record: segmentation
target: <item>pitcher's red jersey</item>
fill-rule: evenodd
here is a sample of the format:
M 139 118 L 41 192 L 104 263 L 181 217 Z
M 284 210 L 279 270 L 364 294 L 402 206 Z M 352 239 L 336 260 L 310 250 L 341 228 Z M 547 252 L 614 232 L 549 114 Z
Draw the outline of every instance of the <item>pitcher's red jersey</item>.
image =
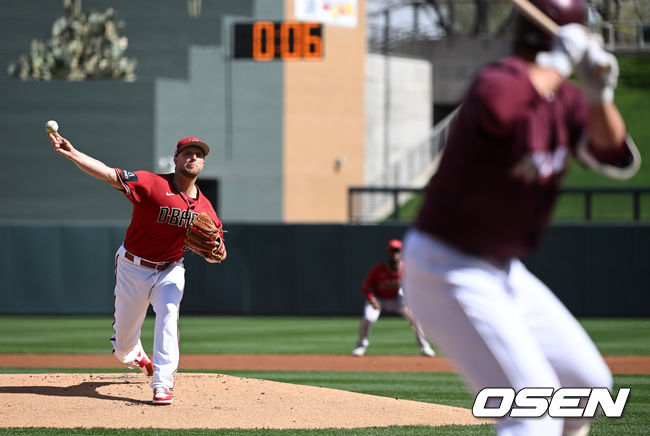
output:
M 133 204 L 132 220 L 127 230 L 124 245 L 127 251 L 142 258 L 155 262 L 173 262 L 179 260 L 184 254 L 184 237 L 188 224 L 195 215 L 202 212 L 208 213 L 218 227 L 222 229 L 222 224 L 208 199 L 199 190 L 197 199 L 190 198 L 183 194 L 177 186 L 173 179 L 174 174 L 156 174 L 146 171 L 139 171 L 131 172 L 115 168 L 116 172 L 125 190 L 124 194 Z

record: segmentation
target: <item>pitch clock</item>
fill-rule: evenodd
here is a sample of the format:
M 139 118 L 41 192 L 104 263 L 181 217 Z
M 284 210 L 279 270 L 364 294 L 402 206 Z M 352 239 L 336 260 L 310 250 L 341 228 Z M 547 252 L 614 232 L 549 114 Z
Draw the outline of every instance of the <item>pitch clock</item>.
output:
M 253 59 L 259 61 L 313 59 L 321 59 L 323 55 L 323 33 L 322 24 L 313 22 L 283 21 L 279 22 L 265 21 L 257 21 L 250 23 L 234 23 L 234 43 L 233 58 L 238 59 Z

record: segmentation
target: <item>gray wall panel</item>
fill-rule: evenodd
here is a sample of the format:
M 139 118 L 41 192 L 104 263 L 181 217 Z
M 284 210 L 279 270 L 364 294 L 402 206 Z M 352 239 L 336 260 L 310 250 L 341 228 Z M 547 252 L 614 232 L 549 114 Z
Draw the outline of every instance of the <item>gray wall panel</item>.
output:
M 161 79 L 156 80 L 155 109 L 155 131 L 156 171 L 162 171 L 161 160 L 171 163 L 175 145 L 178 139 L 188 136 L 196 136 L 207 142 L 211 147 L 211 152 L 206 161 L 206 165 L 203 175 L 214 177 L 216 173 L 215 164 L 224 158 L 225 148 L 225 115 L 224 96 L 225 92 L 223 55 L 220 49 L 213 47 L 191 47 L 188 61 L 192 71 L 189 80 Z
M 7 206 L 0 209 L 0 219 L 60 219 L 112 219 L 127 220 L 130 215 L 130 203 L 111 187 L 85 174 L 69 161 L 53 152 L 43 126 L 48 119 L 55 119 L 59 122 L 61 134 L 69 138 L 74 146 L 111 166 L 132 169 L 152 169 L 153 126 L 153 113 L 150 103 L 153 98 L 153 86 L 149 83 L 85 82 L 11 83 L 0 83 L 0 117 L 7 142 L 0 150 L 0 157 L 6 165 L 0 176 L 0 183 L 11 188 L 2 191 L 0 197 Z
M 88 219 L 129 221 L 131 204 L 108 186 L 83 174 L 71 163 L 57 156 L 50 148 L 43 127 L 45 120 L 56 119 L 65 135 L 81 150 L 111 166 L 134 170 L 168 171 L 175 143 L 182 137 L 196 134 L 214 147 L 202 178 L 219 180 L 220 213 L 224 220 L 282 221 L 283 67 L 281 62 L 231 61 L 228 57 L 230 20 L 250 21 L 253 14 L 260 14 L 260 18 L 277 19 L 283 16 L 284 1 L 269 1 L 203 2 L 200 18 L 189 18 L 185 2 L 149 0 L 129 1 L 88 0 L 83 2 L 84 11 L 92 8 L 102 11 L 111 5 L 126 24 L 125 34 L 130 44 L 127 56 L 138 56 L 137 82 L 131 83 L 104 81 L 66 82 L 23 82 L 0 74 L 0 122 L 7 145 L 0 152 L 7 169 L 0 176 L 0 183 L 17 188 L 3 191 L 0 196 L 9 206 L 0 210 L 0 219 Z M 55 18 L 63 14 L 60 2 L 37 0 L 4 4 L 0 24 L 0 62 L 5 66 L 20 53 L 27 51 L 31 38 L 46 40 Z
M 227 221 L 281 221 L 283 217 L 283 181 L 282 177 L 283 151 L 283 68 L 280 62 L 266 64 L 250 61 L 235 61 L 228 59 L 223 50 L 211 47 L 192 47 L 189 60 L 192 73 L 187 81 L 161 79 L 156 82 L 155 113 L 155 129 L 156 171 L 163 171 L 164 167 L 158 162 L 170 162 L 174 143 L 181 137 L 195 135 L 206 141 L 212 147 L 202 177 L 218 179 L 220 183 L 221 218 Z M 226 96 L 226 89 L 231 89 L 232 96 Z

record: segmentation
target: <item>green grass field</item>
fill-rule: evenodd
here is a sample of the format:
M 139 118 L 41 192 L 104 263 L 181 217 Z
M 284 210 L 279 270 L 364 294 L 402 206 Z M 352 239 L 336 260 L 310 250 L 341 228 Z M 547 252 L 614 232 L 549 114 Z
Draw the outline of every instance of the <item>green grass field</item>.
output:
M 360 318 L 352 317 L 230 317 L 180 316 L 181 353 L 310 354 L 350 354 L 356 340 Z M 111 353 L 109 339 L 112 334 L 112 319 L 107 317 L 62 317 L 0 316 L 0 353 Z M 650 319 L 628 318 L 588 318 L 580 321 L 597 344 L 602 354 L 650 354 Z M 368 354 L 418 354 L 414 336 L 407 322 L 399 317 L 387 316 L 381 318 L 373 328 Z M 152 349 L 153 320 L 149 316 L 143 325 L 142 342 L 146 349 Z
M 289 353 L 348 354 L 353 347 L 357 333 L 359 318 L 291 317 L 203 317 L 181 316 L 181 353 Z M 399 373 L 304 371 L 268 371 L 220 370 L 216 367 L 214 372 L 232 375 L 339 389 L 362 393 L 471 408 L 473 399 L 457 375 L 450 373 Z M 112 333 L 110 317 L 56 317 L 2 316 L 0 320 L 0 360 L 2 353 L 110 353 L 111 347 L 108 339 Z M 6 429 L 8 433 L 33 435 L 88 434 L 128 435 L 145 434 L 192 434 L 351 435 L 430 435 L 433 429 L 426 427 L 390 427 L 386 428 L 345 430 L 291 430 L 281 431 L 259 430 L 185 430 L 181 431 L 82 429 Z M 582 324 L 604 354 L 625 354 L 650 355 L 650 319 L 583 319 Z M 650 435 L 650 418 L 647 413 L 650 403 L 650 375 L 615 375 L 615 389 L 625 386 L 633 388 L 623 417 L 619 419 L 598 418 L 593 427 L 591 435 Z M 415 354 L 417 350 L 412 333 L 405 320 L 395 317 L 384 317 L 373 328 L 368 354 Z M 491 426 L 458 426 L 435 428 L 436 435 L 494 435 Z M 0 368 L 2 373 L 79 372 L 124 372 L 120 370 L 94 369 Z M 143 327 L 143 346 L 151 350 L 153 323 L 149 317 Z

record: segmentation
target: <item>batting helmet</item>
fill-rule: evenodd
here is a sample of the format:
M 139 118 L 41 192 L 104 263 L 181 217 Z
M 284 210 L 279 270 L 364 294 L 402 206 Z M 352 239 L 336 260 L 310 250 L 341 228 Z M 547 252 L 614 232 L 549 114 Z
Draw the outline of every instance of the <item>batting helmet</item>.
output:
M 541 51 L 547 51 L 551 49 L 552 36 L 547 33 L 531 22 L 520 13 L 517 13 L 514 29 L 513 50 L 515 54 L 529 61 L 533 61 L 537 53 Z M 531 2 L 552 20 L 560 26 L 571 23 L 586 24 L 587 8 L 585 0 L 531 0 Z

